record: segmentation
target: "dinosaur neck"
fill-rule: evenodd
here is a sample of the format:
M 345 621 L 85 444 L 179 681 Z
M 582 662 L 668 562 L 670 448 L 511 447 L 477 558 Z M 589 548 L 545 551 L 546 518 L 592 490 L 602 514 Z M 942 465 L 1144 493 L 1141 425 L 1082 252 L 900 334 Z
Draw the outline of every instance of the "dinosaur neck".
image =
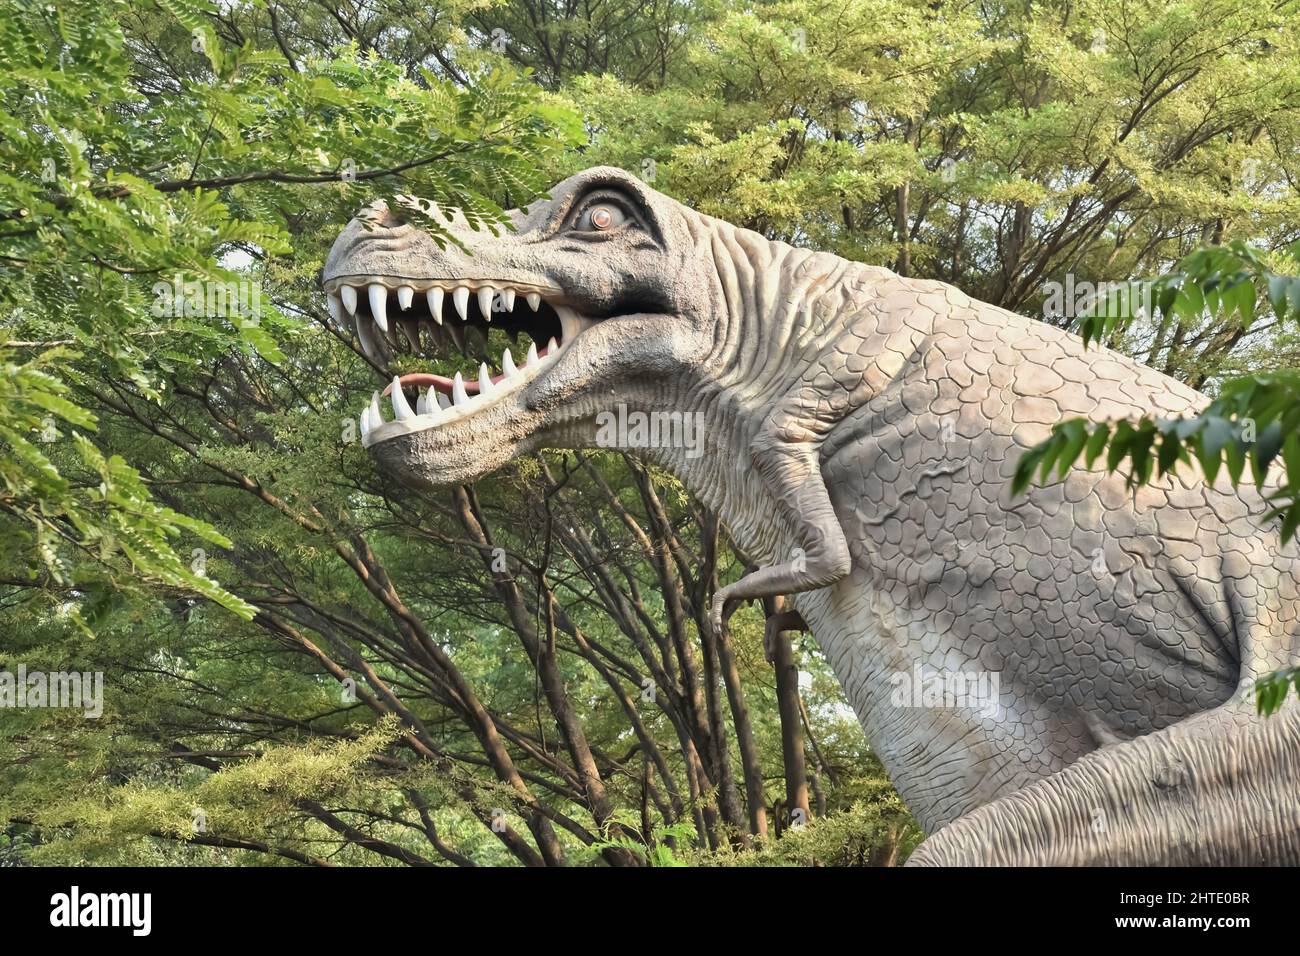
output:
M 773 498 L 751 463 L 751 441 L 774 406 L 835 344 L 849 323 L 874 300 L 880 282 L 897 277 L 890 271 L 795 247 L 708 217 L 698 216 L 689 222 L 700 254 L 712 261 L 715 278 L 708 303 L 716 319 L 711 350 L 691 381 L 680 383 L 666 403 L 698 417 L 702 442 L 697 447 L 662 447 L 645 456 L 675 474 L 695 495 L 721 516 L 732 536 L 754 559 L 768 564 L 789 547 L 788 530 L 775 525 Z
M 702 370 L 708 380 L 698 383 L 702 389 L 717 388 L 754 409 L 764 409 L 784 393 L 841 334 L 849 318 L 874 297 L 874 290 L 882 280 L 897 278 L 889 270 L 846 260 L 832 254 L 799 248 L 717 220 L 699 216 L 696 239 L 702 254 L 712 260 L 716 282 L 710 293 L 717 322 L 712 352 Z
M 755 563 L 766 567 L 789 559 L 798 537 L 779 523 L 777 502 L 753 463 L 749 448 L 765 419 L 799 381 L 816 376 L 851 325 L 858 337 L 869 334 L 881 280 L 900 281 L 890 272 L 772 242 L 722 223 L 710 239 L 718 267 L 718 310 L 725 315 L 715 339 L 715 352 L 697 380 L 671 396 L 667 407 L 688 407 L 705 421 L 702 450 L 674 447 L 655 449 L 648 457 L 675 475 L 702 501 L 719 515 L 733 538 Z M 883 640 L 896 623 L 879 615 L 889 605 L 875 600 L 872 570 L 858 564 L 840 586 L 801 593 L 794 600 L 834 670 L 867 733 L 925 825 L 934 827 L 969 809 L 961 797 L 930 790 L 907 749 L 918 741 L 932 741 L 942 751 L 960 731 L 942 724 L 942 713 L 894 707 L 887 696 L 891 675 L 913 673 L 922 644 Z M 882 341 L 923 332 L 899 319 Z

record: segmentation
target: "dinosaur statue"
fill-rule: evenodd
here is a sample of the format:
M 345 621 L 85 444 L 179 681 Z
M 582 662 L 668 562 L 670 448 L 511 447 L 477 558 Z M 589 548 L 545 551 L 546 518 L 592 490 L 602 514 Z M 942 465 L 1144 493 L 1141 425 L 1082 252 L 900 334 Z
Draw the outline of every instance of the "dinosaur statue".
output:
M 698 416 L 702 448 L 651 446 L 640 453 L 672 472 L 723 518 L 734 538 L 763 565 L 718 592 L 712 610 L 715 628 L 739 601 L 788 594 L 827 657 L 899 793 L 928 833 L 912 864 L 1297 864 L 1300 856 L 1300 707 L 1256 717 L 1250 682 L 1295 660 L 1300 574 L 1295 545 L 1281 541 L 1260 494 L 1211 486 L 1189 469 L 1133 492 L 1121 476 L 1080 469 L 1018 497 L 1008 490 L 1017 458 L 1067 415 L 1102 420 L 1195 412 L 1202 395 L 1124 356 L 1037 321 L 971 299 L 955 288 L 778 242 L 688 209 L 618 169 L 600 167 L 577 173 L 513 219 L 514 233 L 471 228 L 459 214 L 443 219 L 459 243 L 445 247 L 382 205 L 342 230 L 322 272 L 330 310 L 381 367 L 397 349 L 476 351 L 490 326 L 534 339 L 525 360 L 456 375 L 405 374 L 388 388 L 389 421 L 377 394 L 360 418 L 363 443 L 382 467 L 406 483 L 434 486 L 471 481 L 541 447 L 595 447 L 601 414 L 617 408 Z

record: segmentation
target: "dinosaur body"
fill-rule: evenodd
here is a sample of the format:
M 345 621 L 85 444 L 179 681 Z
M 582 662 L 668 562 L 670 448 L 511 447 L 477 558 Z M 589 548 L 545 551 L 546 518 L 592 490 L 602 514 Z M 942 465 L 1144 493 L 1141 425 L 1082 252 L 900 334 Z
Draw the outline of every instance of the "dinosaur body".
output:
M 1196 411 L 1201 395 L 1113 351 L 1085 348 L 1074 335 L 968 298 L 956 289 L 786 245 L 690 211 L 619 171 L 596 168 L 558 185 L 551 200 L 518 215 L 514 236 L 494 237 L 451 221 L 466 249 L 442 250 L 394 218 L 373 232 L 351 225 L 337 243 L 324 272 L 334 311 L 375 347 L 374 313 L 342 299 L 346 287 L 396 296 L 403 282 L 428 297 L 428 319 L 415 309 L 416 343 L 459 320 L 562 332 L 554 346 L 498 381 L 484 368 L 480 393 L 429 375 L 397 382 L 396 421 L 384 423 L 376 401 L 363 417 L 364 440 L 382 465 L 409 481 L 436 484 L 470 480 L 535 447 L 592 447 L 599 414 L 616 406 L 700 415 L 706 450 L 662 446 L 643 450 L 715 509 L 761 568 L 718 592 L 715 627 L 735 601 L 788 593 L 816 637 L 903 799 L 933 835 L 914 856 L 915 863 L 1300 862 L 1300 728 L 1293 708 L 1267 722 L 1251 716 L 1249 681 L 1294 660 L 1300 577 L 1294 546 L 1280 541 L 1259 495 L 1211 487 L 1191 472 L 1130 492 L 1120 476 L 1082 470 L 1014 499 L 1008 490 L 1018 456 L 1065 416 L 1107 419 Z M 434 304 L 464 288 L 480 308 L 435 319 Z M 531 313 L 489 307 L 506 288 L 542 299 Z M 415 401 L 426 413 L 402 416 L 403 387 L 432 386 Z M 952 699 L 927 697 L 926 686 L 953 689 Z

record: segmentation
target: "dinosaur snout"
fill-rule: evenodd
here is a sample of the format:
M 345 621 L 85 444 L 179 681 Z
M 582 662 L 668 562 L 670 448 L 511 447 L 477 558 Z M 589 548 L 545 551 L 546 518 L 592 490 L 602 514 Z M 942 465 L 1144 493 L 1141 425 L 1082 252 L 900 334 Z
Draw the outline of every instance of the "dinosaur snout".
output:
M 329 254 L 323 272 L 323 283 L 346 276 L 374 275 L 399 277 L 425 273 L 447 255 L 423 230 L 385 214 L 385 220 L 369 224 L 356 219 L 340 234 Z

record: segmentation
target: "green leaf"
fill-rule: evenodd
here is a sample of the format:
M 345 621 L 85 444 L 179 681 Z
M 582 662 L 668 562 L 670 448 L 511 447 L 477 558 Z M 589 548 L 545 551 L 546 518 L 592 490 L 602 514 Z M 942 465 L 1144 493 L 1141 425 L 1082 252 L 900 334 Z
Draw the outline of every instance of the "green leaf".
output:
M 1116 424 L 1107 457 L 1107 471 L 1112 473 L 1116 470 L 1120 463 L 1129 453 L 1130 443 L 1134 440 L 1136 433 L 1132 424 L 1124 419 Z
M 1110 426 L 1104 423 L 1100 423 L 1095 426 L 1092 434 L 1087 443 L 1085 453 L 1085 460 L 1088 468 L 1092 467 L 1094 463 L 1104 450 L 1110 435 Z

